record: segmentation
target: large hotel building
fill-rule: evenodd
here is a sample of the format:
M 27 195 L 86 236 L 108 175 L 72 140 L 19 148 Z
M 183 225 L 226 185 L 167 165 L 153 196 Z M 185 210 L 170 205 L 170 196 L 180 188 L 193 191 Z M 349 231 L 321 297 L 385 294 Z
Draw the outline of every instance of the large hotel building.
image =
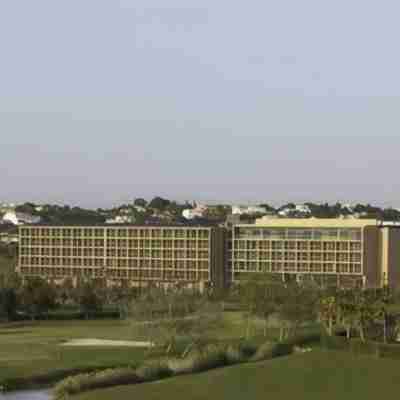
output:
M 298 280 L 309 279 L 330 285 L 376 287 L 388 284 L 395 285 L 399 278 L 396 263 L 400 261 L 400 231 L 382 226 L 375 220 L 351 219 L 280 219 L 262 218 L 252 225 L 237 225 L 233 227 L 228 246 L 228 273 L 233 282 L 240 281 L 250 274 L 267 272 L 282 275 L 283 279 L 292 277 Z
M 169 284 L 179 282 L 203 290 L 206 285 L 214 284 L 223 285 L 224 278 L 223 273 L 224 233 L 222 229 L 210 227 L 178 227 L 120 226 L 116 227 L 104 226 L 35 226 L 20 227 L 19 272 L 24 276 L 41 276 L 57 281 L 70 277 L 75 281 L 80 278 L 104 278 L 111 282 L 127 280 L 134 286 L 147 286 L 150 282 Z
M 150 282 L 169 285 L 178 282 L 201 290 L 210 285 L 220 287 L 243 281 L 257 274 L 270 273 L 280 275 L 282 279 L 311 280 L 329 285 L 375 287 L 386 285 L 398 286 L 400 278 L 400 228 L 382 226 L 377 220 L 349 219 L 286 219 L 265 217 L 257 220 L 255 224 L 237 224 L 228 229 L 216 227 L 171 226 L 40 226 L 36 225 L 20 227 L 20 245 L 18 270 L 24 277 L 39 276 L 58 281 L 68 278 L 104 278 L 111 282 L 126 280 L 134 286 L 147 286 Z

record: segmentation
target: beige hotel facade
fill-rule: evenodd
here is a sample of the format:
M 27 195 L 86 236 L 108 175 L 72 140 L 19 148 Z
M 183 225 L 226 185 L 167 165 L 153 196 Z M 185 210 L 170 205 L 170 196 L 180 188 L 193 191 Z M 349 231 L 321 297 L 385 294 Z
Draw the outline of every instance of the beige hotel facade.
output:
M 134 286 L 147 286 L 152 283 L 165 285 L 179 283 L 203 290 L 208 285 L 214 284 L 223 285 L 222 267 L 223 261 L 224 231 L 218 228 L 203 227 L 117 226 L 33 226 L 20 227 L 20 241 L 18 270 L 24 277 L 33 276 L 41 276 L 58 282 L 70 277 L 75 282 L 79 279 L 106 279 L 109 283 L 128 281 Z
M 345 287 L 380 287 L 384 285 L 398 286 L 400 278 L 400 228 L 384 226 L 377 220 L 349 219 L 291 219 L 266 217 L 257 220 L 255 224 L 237 224 L 228 229 L 219 227 L 169 226 L 24 226 L 19 228 L 19 255 L 18 270 L 23 277 L 39 276 L 59 282 L 66 278 L 103 278 L 110 282 L 128 281 L 133 286 L 145 287 L 151 283 L 168 285 L 178 283 L 203 290 L 206 286 L 223 287 L 247 280 L 251 276 L 268 273 L 279 275 L 282 279 L 311 280 L 324 284 Z

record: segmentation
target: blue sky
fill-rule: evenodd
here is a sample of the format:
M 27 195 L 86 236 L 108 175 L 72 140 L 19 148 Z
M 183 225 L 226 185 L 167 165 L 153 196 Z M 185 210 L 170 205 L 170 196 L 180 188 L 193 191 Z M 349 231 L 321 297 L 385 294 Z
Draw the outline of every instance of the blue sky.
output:
M 246 202 L 317 201 L 366 201 L 400 207 L 400 188 L 397 182 L 398 171 L 400 83 L 398 46 L 400 5 L 397 1 L 291 0 L 272 1 L 102 0 L 11 0 L 0 0 L 0 200 L 23 200 L 67 202 L 87 206 L 107 206 L 139 196 L 151 197 L 157 194 L 180 200 L 191 199 Z

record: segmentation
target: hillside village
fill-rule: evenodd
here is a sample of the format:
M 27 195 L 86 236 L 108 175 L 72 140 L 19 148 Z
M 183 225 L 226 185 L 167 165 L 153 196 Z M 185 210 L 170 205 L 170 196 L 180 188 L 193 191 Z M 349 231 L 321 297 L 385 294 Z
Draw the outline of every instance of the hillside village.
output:
M 128 204 L 124 204 L 111 208 L 87 209 L 75 206 L 48 204 L 36 204 L 28 202 L 22 204 L 0 203 L 0 223 L 2 231 L 7 227 L 29 224 L 45 223 L 58 224 L 128 224 L 143 225 L 166 224 L 184 224 L 191 221 L 199 224 L 203 222 L 220 224 L 225 222 L 228 215 L 238 216 L 242 219 L 252 219 L 264 216 L 280 218 L 374 218 L 386 221 L 400 221 L 400 209 L 392 208 L 383 208 L 367 204 L 357 204 L 353 205 L 337 203 L 332 205 L 327 203 L 321 204 L 308 202 L 300 204 L 290 203 L 275 207 L 269 204 L 244 205 L 240 204 L 209 204 L 199 203 L 195 201 L 180 203 L 159 197 L 156 197 L 149 201 L 139 198 Z

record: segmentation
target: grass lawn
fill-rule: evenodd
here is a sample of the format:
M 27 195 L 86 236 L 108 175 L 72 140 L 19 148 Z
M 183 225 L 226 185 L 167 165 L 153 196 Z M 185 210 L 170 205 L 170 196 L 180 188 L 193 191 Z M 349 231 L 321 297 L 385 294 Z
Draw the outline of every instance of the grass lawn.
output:
M 385 396 L 396 397 L 400 389 L 400 370 L 398 361 L 365 357 L 355 357 L 347 353 L 317 350 L 311 353 L 282 358 L 260 363 L 248 364 L 221 369 L 201 374 L 170 379 L 155 383 L 132 386 L 124 386 L 90 392 L 73 397 L 74 400 L 121 400 L 142 399 L 151 400 L 168 399 L 202 400 L 215 399 L 224 400 L 263 399 L 286 400 L 290 399 L 307 400 L 361 400 L 376 399 Z
M 7 378 L 19 378 L 33 375 L 44 374 L 56 370 L 99 367 L 119 365 L 139 362 L 145 357 L 145 350 L 133 348 L 97 347 L 62 347 L 58 345 L 63 341 L 78 338 L 93 338 L 106 339 L 133 340 L 130 323 L 116 320 L 107 320 L 105 321 L 73 321 L 28 323 L 24 326 L 16 328 L 6 328 L 0 325 L 0 381 Z
M 146 350 L 128 347 L 61 347 L 60 343 L 71 339 L 86 338 L 125 340 L 144 340 L 148 338 L 138 336 L 138 332 L 129 321 L 109 320 L 99 321 L 47 321 L 31 323 L 28 322 L 22 326 L 12 327 L 5 325 L 0 325 L 0 382 L 5 379 L 27 377 L 33 375 L 39 375 L 58 370 L 64 370 L 78 368 L 92 368 L 134 364 L 143 360 L 146 356 Z M 241 313 L 229 312 L 223 314 L 221 321 L 217 326 L 211 327 L 208 333 L 210 337 L 221 340 L 234 340 L 242 337 L 245 331 L 244 319 Z M 262 331 L 262 325 L 258 329 L 255 321 L 253 333 L 260 335 Z M 271 335 L 275 335 L 275 331 L 271 330 Z M 259 341 L 266 340 L 260 336 Z

